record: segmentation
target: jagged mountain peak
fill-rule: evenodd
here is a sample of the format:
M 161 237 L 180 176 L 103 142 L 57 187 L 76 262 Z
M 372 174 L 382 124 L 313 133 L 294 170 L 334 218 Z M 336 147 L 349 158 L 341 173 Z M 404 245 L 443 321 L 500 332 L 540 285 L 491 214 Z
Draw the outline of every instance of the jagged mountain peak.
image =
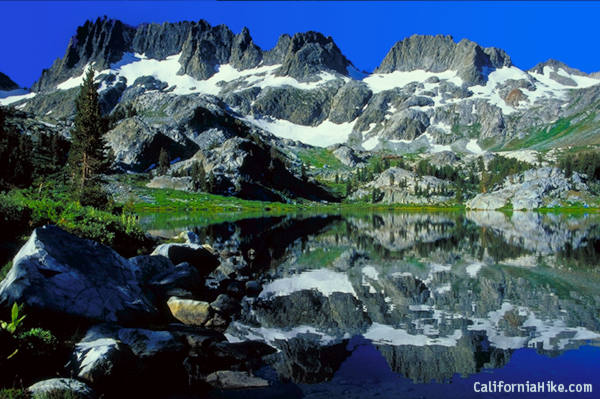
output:
M 555 59 L 549 59 L 545 61 L 537 64 L 528 71 L 532 73 L 544 74 L 544 67 L 548 67 L 555 72 L 557 72 L 561 69 L 568 73 L 574 75 L 583 76 L 587 76 L 589 75 L 575 68 L 570 67 L 563 62 Z
M 10 91 L 19 89 L 19 86 L 11 79 L 5 74 L 1 72 L 0 73 L 0 90 L 5 91 Z
M 55 61 L 51 68 L 43 70 L 40 79 L 34 83 L 32 88 L 35 92 L 53 88 L 57 84 L 75 75 L 82 73 L 86 65 L 93 63 L 98 70 L 106 68 L 112 63 L 119 61 L 128 50 L 135 31 L 135 29 L 117 20 L 104 17 L 95 21 L 87 20 L 82 26 L 78 27 L 76 33 L 71 39 L 67 47 L 64 57 Z
M 310 80 L 315 74 L 324 70 L 331 70 L 339 73 L 343 75 L 348 75 L 347 66 L 351 65 L 350 61 L 345 57 L 330 36 L 326 37 L 321 33 L 313 31 L 294 34 L 289 43 L 287 51 L 282 61 L 282 67 L 278 70 L 278 75 L 285 76 L 291 76 L 301 81 Z
M 226 25 L 212 26 L 205 20 L 170 23 L 145 23 L 133 28 L 118 20 L 102 18 L 93 21 L 89 20 L 79 27 L 70 41 L 64 57 L 55 61 L 51 68 L 44 70 L 41 77 L 33 86 L 35 92 L 51 90 L 70 78 L 81 75 L 87 65 L 93 64 L 97 70 L 104 70 L 123 59 L 127 53 L 141 54 L 150 59 L 163 60 L 170 56 L 180 54 L 178 61 L 181 67 L 178 73 L 188 75 L 196 79 L 205 80 L 213 76 L 220 65 L 229 64 L 239 71 L 256 67 L 261 64 L 266 65 L 282 65 L 278 72 L 278 76 L 290 76 L 301 81 L 318 80 L 317 73 L 328 70 L 347 75 L 346 67 L 351 64 L 341 52 L 332 38 L 313 31 L 281 36 L 276 46 L 270 51 L 265 52 L 253 41 L 248 28 L 244 27 L 240 33 L 236 34 Z
M 486 77 L 486 69 L 494 69 L 513 65 L 510 58 L 503 50 L 491 47 L 485 48 L 470 40 L 464 39 L 456 43 L 451 35 L 420 35 L 416 34 L 397 42 L 391 49 L 375 72 L 380 73 L 390 73 L 396 71 L 402 71 L 423 70 L 429 72 L 441 72 L 454 69 L 458 74 L 468 85 L 485 83 Z

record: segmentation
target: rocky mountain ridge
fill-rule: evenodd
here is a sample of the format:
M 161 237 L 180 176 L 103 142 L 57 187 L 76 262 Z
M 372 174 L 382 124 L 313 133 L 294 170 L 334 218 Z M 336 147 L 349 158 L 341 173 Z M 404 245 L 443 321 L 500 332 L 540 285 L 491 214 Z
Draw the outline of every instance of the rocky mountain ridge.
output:
M 11 79 L 5 74 L 1 72 L 0 73 L 0 90 L 3 91 L 11 91 L 16 90 L 20 87 Z
M 163 60 L 170 56 L 180 54 L 179 63 L 181 68 L 177 73 L 188 75 L 199 80 L 208 79 L 216 73 L 219 65 L 230 64 L 239 71 L 253 68 L 259 65 L 281 65 L 278 75 L 289 76 L 302 80 L 324 69 L 330 69 L 347 76 L 346 67 L 351 64 L 341 53 L 331 38 L 316 32 L 297 33 L 292 37 L 286 34 L 281 36 L 275 47 L 269 51 L 263 51 L 254 43 L 246 27 L 237 36 L 225 25 L 212 26 L 203 19 L 197 22 L 185 21 L 176 23 L 150 24 L 143 24 L 137 27 L 131 27 L 117 20 L 99 18 L 94 22 L 88 21 L 77 29 L 76 35 L 71 38 L 64 57 L 56 60 L 52 67 L 43 71 L 41 77 L 33 86 L 33 91 L 43 91 L 50 90 L 70 78 L 81 74 L 87 65 L 93 63 L 97 70 L 103 70 L 120 61 L 126 53 L 143 54 L 150 59 Z
M 331 38 L 316 32 L 282 35 L 273 49 L 265 51 L 255 44 L 246 28 L 236 35 L 225 25 L 211 26 L 206 21 L 153 24 L 132 27 L 115 20 L 99 19 L 81 26 L 71 40 L 64 57 L 44 72 L 28 95 L 0 99 L 1 104 L 10 104 L 44 117 L 70 118 L 74 111 L 72 89 L 78 87 L 84 68 L 92 64 L 100 74 L 98 81 L 106 101 L 105 112 L 114 112 L 118 105 L 125 106 L 144 92 L 168 92 L 179 95 L 216 96 L 241 119 L 277 136 L 320 146 L 346 142 L 357 149 L 394 151 L 399 153 L 448 150 L 471 153 L 520 148 L 546 148 L 574 144 L 596 144 L 600 93 L 598 75 L 584 73 L 555 60 L 548 60 L 525 72 L 515 67 L 507 53 L 497 48 L 486 48 L 466 39 L 456 43 L 452 37 L 415 35 L 397 42 L 372 74 L 359 72 L 344 55 Z M 547 136 L 546 131 L 570 126 L 568 137 Z

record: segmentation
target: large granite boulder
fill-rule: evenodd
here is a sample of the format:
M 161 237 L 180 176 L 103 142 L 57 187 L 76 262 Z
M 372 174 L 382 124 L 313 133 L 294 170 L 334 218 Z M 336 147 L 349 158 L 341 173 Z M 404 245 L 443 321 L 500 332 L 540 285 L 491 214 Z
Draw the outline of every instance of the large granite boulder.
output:
M 95 399 L 97 396 L 91 388 L 82 382 L 74 379 L 66 378 L 53 378 L 47 380 L 41 381 L 30 386 L 28 390 L 33 397 L 54 397 L 80 399 Z
M 12 268 L 6 277 L 0 284 L 0 303 L 6 307 L 14 303 L 24 304 L 27 309 L 107 322 L 132 323 L 157 318 L 158 311 L 144 293 L 135 273 L 135 266 L 108 247 L 93 241 L 79 238 L 55 226 L 45 226 L 34 230 L 30 238 L 14 258 Z
M 356 167 L 357 165 L 365 162 L 365 158 L 360 157 L 355 150 L 347 146 L 343 145 L 332 151 L 332 154 L 341 162 L 345 165 L 351 167 Z

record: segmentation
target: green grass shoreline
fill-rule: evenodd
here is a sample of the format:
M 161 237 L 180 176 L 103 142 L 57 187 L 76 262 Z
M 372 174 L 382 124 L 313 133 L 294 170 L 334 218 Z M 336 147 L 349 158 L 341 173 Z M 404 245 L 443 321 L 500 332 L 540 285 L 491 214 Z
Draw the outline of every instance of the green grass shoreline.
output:
M 321 203 L 304 201 L 296 203 L 287 203 L 252 201 L 203 193 L 191 193 L 167 189 L 151 189 L 143 188 L 130 205 L 139 218 L 140 226 L 146 230 L 160 230 L 179 229 L 185 226 L 194 227 L 253 218 L 292 216 L 305 217 L 320 215 L 340 215 L 374 213 L 380 212 L 417 213 L 426 212 L 430 213 L 463 212 L 469 211 L 464 204 L 451 203 L 426 205 L 422 204 L 388 204 L 361 202 Z M 581 215 L 588 213 L 600 213 L 600 207 L 585 207 L 579 204 L 550 208 L 541 208 L 530 211 L 545 214 L 558 214 Z M 509 206 L 496 210 L 510 216 L 515 210 Z M 141 197 L 145 201 L 138 201 Z
M 251 212 L 271 214 L 279 212 L 318 211 L 367 210 L 437 211 L 448 211 L 467 210 L 465 203 L 425 204 L 388 204 L 364 202 L 351 202 L 329 203 L 302 201 L 295 203 L 286 203 L 246 200 L 238 198 L 204 193 L 191 193 L 169 189 L 145 189 L 136 196 L 145 200 L 134 200 L 133 207 L 137 214 L 146 214 L 152 212 L 166 212 L 187 211 L 213 213 Z M 600 212 L 600 207 L 588 207 L 578 204 L 548 208 L 544 207 L 531 210 L 534 211 L 547 213 L 552 212 Z M 510 206 L 496 210 L 499 211 L 515 211 Z

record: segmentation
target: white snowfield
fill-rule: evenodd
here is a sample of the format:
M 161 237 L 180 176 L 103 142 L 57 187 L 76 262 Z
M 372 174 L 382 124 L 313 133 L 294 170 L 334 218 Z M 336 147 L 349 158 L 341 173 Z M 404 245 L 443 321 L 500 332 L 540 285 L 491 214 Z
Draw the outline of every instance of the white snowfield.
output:
M 598 78 L 574 75 L 561 68 L 555 73 L 570 80 L 568 85 L 552 79 L 553 69 L 545 66 L 542 74 L 525 72 L 514 66 L 489 71 L 486 85 L 471 86 L 472 96 L 465 99 L 442 99 L 441 94 L 431 97 L 431 92 L 438 84 L 427 80 L 434 77 L 461 87 L 464 83 L 454 70 L 434 73 L 421 70 L 366 74 L 351 66 L 347 68 L 349 78 L 335 73 L 321 72 L 317 82 L 301 82 L 289 76 L 276 76 L 276 71 L 281 65 L 260 65 L 256 68 L 240 71 L 228 64 L 216 66 L 216 74 L 205 80 L 199 80 L 181 73 L 180 54 L 170 56 L 163 60 L 150 59 L 143 54 L 126 53 L 123 58 L 108 69 L 98 71 L 97 75 L 111 73 L 127 79 L 127 85 L 132 85 L 138 77 L 150 76 L 167 83 L 174 94 L 181 95 L 199 93 L 218 96 L 226 83 L 236 83 L 241 91 L 253 87 L 292 87 L 302 90 L 313 90 L 334 80 L 341 79 L 345 81 L 356 80 L 362 81 L 374 94 L 415 83 L 424 85 L 414 94 L 424 96 L 429 95 L 435 104 L 414 108 L 426 112 L 430 112 L 449 103 L 475 99 L 482 99 L 500 108 L 505 116 L 530 106 L 545 98 L 565 98 L 568 90 L 589 87 L 600 83 Z M 333 144 L 346 142 L 357 120 L 339 124 L 326 120 L 317 126 L 305 126 L 278 119 L 250 115 L 245 120 L 280 137 L 301 141 L 308 144 L 325 147 Z M 498 92 L 498 86 L 509 80 L 526 80 L 532 83 L 533 90 L 521 89 L 523 98 L 515 108 L 507 104 Z M 0 92 L 0 105 L 7 105 L 36 96 L 24 90 Z M 366 136 L 361 146 L 367 150 L 376 149 L 379 144 L 378 133 L 363 132 Z M 83 81 L 84 73 L 59 84 L 56 89 L 66 90 L 78 87 Z M 452 148 L 448 145 L 438 145 L 428 136 L 429 152 L 447 151 Z M 466 150 L 476 154 L 485 152 L 472 139 L 466 146 Z M 451 126 L 434 123 L 430 128 L 450 132 Z M 391 105 L 386 114 L 386 120 L 398 111 Z M 103 84 L 101 90 L 108 88 Z
M 6 91 L 0 91 L 0 105 L 4 106 L 9 105 L 18 101 L 35 97 L 35 93 L 30 93 L 23 89 L 16 89 L 18 90 Z
M 401 88 L 412 83 L 419 83 L 428 84 L 424 82 L 429 78 L 436 77 L 442 80 L 446 80 L 458 86 L 463 85 L 463 80 L 457 76 L 456 72 L 450 70 L 438 73 L 423 71 L 425 70 L 415 70 L 413 71 L 396 71 L 389 73 L 384 73 L 372 74 L 364 78 L 363 80 L 374 94 L 384 91 L 396 88 Z
M 306 126 L 295 124 L 286 120 L 270 118 L 262 118 L 258 119 L 247 115 L 244 119 L 260 128 L 270 132 L 279 137 L 300 141 L 304 143 L 316 146 L 325 147 L 334 144 L 346 142 L 350 133 L 352 130 L 356 120 L 348 123 L 337 124 L 327 120 L 316 126 Z
M 336 74 L 323 72 L 319 75 L 320 80 L 316 82 L 300 82 L 290 76 L 276 76 L 275 72 L 281 65 L 260 66 L 255 68 L 239 71 L 229 64 L 220 65 L 216 67 L 216 73 L 207 80 L 199 80 L 184 74 L 180 74 L 181 66 L 179 62 L 181 54 L 169 56 L 164 60 L 151 59 L 142 54 L 127 53 L 119 63 L 112 64 L 110 69 L 99 71 L 96 75 L 112 73 L 117 76 L 127 78 L 127 85 L 132 85 L 138 77 L 151 76 L 166 83 L 171 87 L 175 87 L 173 93 L 181 95 L 195 93 L 218 95 L 221 91 L 221 84 L 237 81 L 245 83 L 243 89 L 251 87 L 261 87 L 259 88 L 289 86 L 303 90 L 312 90 L 329 81 L 336 79 Z M 85 73 L 79 76 L 71 78 L 57 86 L 58 89 L 66 90 L 78 86 L 82 83 Z

